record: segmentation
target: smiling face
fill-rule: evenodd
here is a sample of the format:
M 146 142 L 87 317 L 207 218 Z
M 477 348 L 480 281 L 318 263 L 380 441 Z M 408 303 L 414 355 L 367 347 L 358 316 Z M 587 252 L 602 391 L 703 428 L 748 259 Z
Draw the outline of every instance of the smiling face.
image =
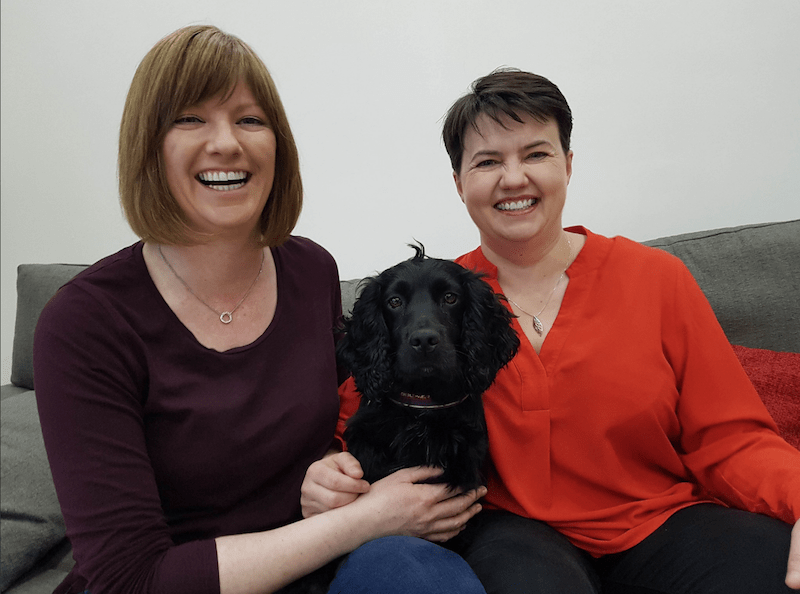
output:
M 526 115 L 521 116 L 522 124 L 504 116 L 502 124 L 485 115 L 480 115 L 476 121 L 477 131 L 471 127 L 465 135 L 463 159 L 460 172 L 454 173 L 457 190 L 469 213 L 480 232 L 482 246 L 498 253 L 504 253 L 539 237 L 544 241 L 561 233 L 561 218 L 572 169 L 572 152 L 563 150 L 560 142 L 558 126 L 552 119 L 542 123 Z
M 162 153 L 166 177 L 170 191 L 183 212 L 189 225 L 194 231 L 213 236 L 250 236 L 257 232 L 259 218 L 272 189 L 275 174 L 276 138 L 263 111 L 246 85 L 240 82 L 228 97 L 217 96 L 181 110 L 164 138 Z

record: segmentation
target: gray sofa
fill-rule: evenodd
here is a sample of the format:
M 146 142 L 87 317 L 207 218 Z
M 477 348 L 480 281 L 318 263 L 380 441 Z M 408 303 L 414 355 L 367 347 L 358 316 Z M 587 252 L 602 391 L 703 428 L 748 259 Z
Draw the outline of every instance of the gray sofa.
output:
M 11 383 L 2 387 L 2 475 L 0 479 L 2 510 L 2 574 L 0 590 L 14 594 L 52 592 L 72 566 L 71 550 L 67 541 L 42 442 L 33 390 L 32 345 L 34 328 L 41 309 L 57 288 L 85 267 L 63 264 L 30 264 L 19 266 L 17 284 L 18 298 L 13 353 Z M 644 243 L 672 252 L 687 264 L 705 293 L 731 342 L 753 348 L 800 353 L 800 220 L 705 231 L 657 239 Z M 358 280 L 342 281 L 344 308 L 348 311 L 355 297 Z

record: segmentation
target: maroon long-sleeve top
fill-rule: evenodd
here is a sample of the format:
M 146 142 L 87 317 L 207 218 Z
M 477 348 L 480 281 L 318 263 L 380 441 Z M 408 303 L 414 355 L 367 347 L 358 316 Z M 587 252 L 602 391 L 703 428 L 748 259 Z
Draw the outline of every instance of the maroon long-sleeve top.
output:
M 34 351 L 35 385 L 45 444 L 77 565 L 60 590 L 78 592 L 88 587 L 93 594 L 112 592 L 218 593 L 220 588 L 214 537 L 270 529 L 300 519 L 299 489 L 308 465 L 323 455 L 332 442 L 338 407 L 333 331 L 341 311 L 338 275 L 332 256 L 308 239 L 293 238 L 272 252 L 276 264 L 278 299 L 273 320 L 262 336 L 251 344 L 220 353 L 202 346 L 167 306 L 147 272 L 140 242 L 98 262 L 62 288 L 44 310 L 37 326 Z

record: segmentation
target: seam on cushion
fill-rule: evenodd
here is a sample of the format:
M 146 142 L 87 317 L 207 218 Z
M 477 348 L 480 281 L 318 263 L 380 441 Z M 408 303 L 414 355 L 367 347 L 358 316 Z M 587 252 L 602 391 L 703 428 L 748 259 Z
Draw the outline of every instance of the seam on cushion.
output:
M 677 239 L 667 242 L 660 242 L 660 240 L 670 239 L 667 237 L 651 240 L 656 243 L 652 243 L 645 241 L 646 245 L 653 247 L 666 246 L 673 246 L 689 242 L 694 242 L 699 240 L 733 234 L 753 229 L 759 229 L 773 226 L 790 224 L 800 222 L 800 218 L 795 220 L 770 222 L 723 229 L 701 234 L 704 231 L 690 232 L 686 234 L 698 234 L 692 237 L 681 239 Z

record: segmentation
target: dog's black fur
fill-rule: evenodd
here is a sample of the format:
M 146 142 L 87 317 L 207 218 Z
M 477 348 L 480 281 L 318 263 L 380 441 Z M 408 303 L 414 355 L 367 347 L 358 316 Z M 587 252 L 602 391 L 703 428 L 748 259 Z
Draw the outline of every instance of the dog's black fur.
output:
M 338 361 L 352 373 L 362 397 L 358 411 L 350 420 L 344 435 L 350 452 L 360 461 L 367 481 L 373 482 L 400 468 L 421 465 L 440 467 L 445 471 L 439 481 L 468 490 L 483 484 L 482 467 L 488 446 L 481 397 L 499 371 L 516 353 L 520 341 L 510 325 L 512 315 L 481 277 L 451 261 L 427 258 L 422 247 L 413 246 L 417 256 L 388 269 L 365 284 L 350 318 L 343 323 L 344 336 L 337 345 Z M 280 594 L 323 594 L 334 577 L 339 559 L 280 590 Z M 397 403 L 402 391 L 431 397 L 422 404 L 459 403 L 447 408 L 410 408 Z
M 417 251 L 415 256 L 390 268 L 367 282 L 355 304 L 352 316 L 344 322 L 344 336 L 337 345 L 338 362 L 350 371 L 362 396 L 358 411 L 349 421 L 344 435 L 348 449 L 361 463 L 367 481 L 373 482 L 401 468 L 421 465 L 443 468 L 443 474 L 436 481 L 469 490 L 483 484 L 482 466 L 487 452 L 487 435 L 481 397 L 493 382 L 498 371 L 511 360 L 519 347 L 519 340 L 510 323 L 512 315 L 489 286 L 476 274 L 451 261 L 426 257 L 422 246 L 411 246 Z M 425 397 L 402 397 L 401 392 Z M 408 407 L 399 401 L 421 407 Z

